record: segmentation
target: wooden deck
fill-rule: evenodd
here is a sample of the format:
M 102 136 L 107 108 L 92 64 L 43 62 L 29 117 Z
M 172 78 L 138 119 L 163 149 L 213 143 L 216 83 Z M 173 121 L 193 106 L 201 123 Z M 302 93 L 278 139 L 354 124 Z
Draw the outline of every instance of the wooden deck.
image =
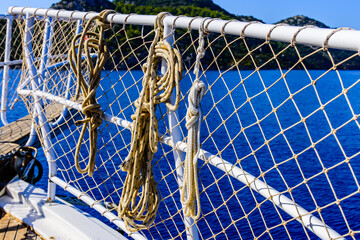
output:
M 19 146 L 23 146 L 28 139 L 30 133 L 31 125 L 31 117 L 28 115 L 18 120 L 0 128 L 0 154 L 5 154 L 11 151 Z M 25 225 L 11 215 L 0 208 L 0 240 L 41 240 L 42 238 L 32 231 L 30 227 Z M 61 115 L 60 114 L 62 110 L 62 105 L 53 105 L 46 113 L 48 119 L 54 119 Z M 35 143 L 35 148 L 40 146 L 38 139 Z
M 26 141 L 27 141 L 30 133 L 31 123 L 31 117 L 28 115 L 9 124 L 0 128 L 0 155 L 5 154 L 11 151 L 20 145 L 21 146 L 25 145 Z M 48 119 L 56 119 L 61 113 L 64 106 L 59 104 L 55 104 L 48 108 L 47 109 L 46 114 Z M 36 141 L 34 147 L 39 147 L 40 145 L 39 141 Z
M 9 152 L 18 146 L 21 145 L 25 144 L 27 140 L 30 133 L 31 121 L 31 117 L 28 115 L 18 120 L 0 128 L 0 154 L 5 154 Z
M 25 225 L 1 209 L 0 210 L 0 240 L 42 240 L 42 238 L 32 231 L 31 228 Z

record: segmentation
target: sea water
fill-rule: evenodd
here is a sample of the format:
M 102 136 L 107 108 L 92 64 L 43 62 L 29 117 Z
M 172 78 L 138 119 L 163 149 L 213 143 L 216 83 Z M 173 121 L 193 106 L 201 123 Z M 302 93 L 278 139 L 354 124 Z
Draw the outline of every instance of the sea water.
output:
M 358 187 L 360 160 L 356 155 L 360 150 L 360 132 L 357 121 L 350 121 L 353 116 L 360 113 L 360 86 L 354 84 L 360 77 L 360 71 L 333 71 L 320 78 L 325 72 L 321 70 L 311 71 L 291 71 L 286 77 L 286 81 L 282 79 L 279 71 L 266 70 L 255 74 L 251 71 L 232 71 L 221 74 L 217 71 L 208 71 L 202 79 L 212 89 L 208 91 L 201 104 L 203 114 L 206 118 L 201 127 L 202 148 L 216 155 L 221 149 L 220 157 L 242 168 L 258 178 L 261 172 L 266 172 L 265 177 L 260 179 L 281 192 L 293 188 L 292 194 L 284 193 L 310 212 L 319 207 L 324 207 L 320 215 L 328 225 L 341 234 L 346 234 L 350 229 L 359 230 L 358 214 L 360 210 Z M 199 161 L 200 190 L 206 189 L 201 195 L 201 205 L 204 218 L 199 219 L 198 228 L 205 239 L 225 229 L 216 239 L 233 238 L 251 239 L 260 235 L 268 228 L 278 226 L 270 230 L 271 236 L 276 239 L 286 239 L 290 237 L 296 239 L 302 239 L 307 237 L 301 224 L 294 220 L 287 223 L 286 230 L 281 224 L 291 218 L 279 208 L 276 212 L 276 207 L 260 195 L 250 190 L 241 183 L 213 167 L 206 167 L 203 161 Z M 164 220 L 165 224 L 159 224 L 149 237 L 166 239 L 176 236 L 178 231 L 184 229 L 181 216 L 178 188 L 175 172 L 173 176 L 159 182 L 159 192 L 165 197 L 160 205 L 158 221 Z M 175 168 L 164 160 L 159 160 L 154 170 L 155 178 L 160 181 L 162 175 Z M 19 103 L 13 111 L 9 111 L 7 118 L 11 121 L 27 114 L 23 103 Z M 110 79 L 119 79 L 118 72 L 102 72 L 108 76 L 101 85 L 111 87 Z M 129 96 L 118 98 L 125 103 L 138 97 L 136 91 L 130 90 Z M 181 91 L 186 93 L 192 84 L 187 76 L 182 82 Z M 108 92 L 109 98 L 126 88 L 117 83 L 115 92 Z M 186 108 L 183 102 L 178 110 L 179 116 L 184 117 L 186 113 Z M 46 174 L 37 186 L 47 189 Z M 140 79 L 142 71 L 132 71 L 133 77 Z M 46 168 L 46 159 L 40 151 L 39 159 Z M 308 148 L 311 144 L 310 137 L 313 142 L 318 142 L 316 149 Z M 328 135 L 331 127 L 338 130 L 336 135 Z M 351 157 L 350 164 L 344 163 L 337 165 L 345 160 L 345 156 Z M 156 157 L 161 159 L 161 155 L 167 149 L 160 149 Z M 171 191 L 175 192 L 174 198 L 165 198 Z M 335 196 L 341 200 L 341 205 L 334 204 Z M 97 212 L 89 210 L 94 216 L 103 219 Z M 271 139 L 268 146 L 263 146 L 265 139 Z M 120 110 L 122 105 L 115 105 L 112 110 Z M 260 239 L 270 239 L 269 234 L 264 234 Z M 306 125 L 298 122 L 306 116 Z M 101 98 L 100 103 L 106 105 L 108 100 Z M 306 230 L 311 238 L 317 238 L 310 231 Z M 311 79 L 316 81 L 315 87 L 309 84 Z M 98 95 L 107 90 L 99 87 Z M 343 89 L 349 89 L 345 97 L 342 93 Z M 319 110 L 321 104 L 325 105 L 325 111 Z M 293 154 L 298 154 L 297 160 L 292 159 Z M 262 203 L 260 209 L 256 208 L 256 203 Z M 322 173 L 324 168 L 329 169 L 327 174 Z M 285 130 L 283 135 L 278 135 L 281 129 Z M 108 151 L 114 151 L 111 146 L 107 146 Z M 319 213 L 315 211 L 314 215 L 320 219 Z M 274 164 L 280 164 L 277 169 L 273 168 Z M 304 178 L 308 180 L 307 185 L 303 184 Z M 289 99 L 290 93 L 294 94 L 293 99 Z M 59 189 L 58 194 L 67 194 Z M 274 107 L 277 108 L 276 116 L 273 112 Z M 241 128 L 247 129 L 239 135 Z M 172 220 L 165 220 L 173 214 Z M 261 119 L 260 123 L 256 125 L 257 119 Z M 127 110 L 131 115 L 132 107 Z M 251 153 L 256 150 L 255 158 Z M 88 207 L 79 207 L 88 211 Z M 251 97 L 251 104 L 246 100 Z M 234 145 L 228 144 L 231 139 Z M 141 87 L 141 81 L 136 84 Z M 266 86 L 267 92 L 262 91 Z M 242 79 L 246 80 L 240 85 Z M 248 218 L 243 218 L 246 213 Z

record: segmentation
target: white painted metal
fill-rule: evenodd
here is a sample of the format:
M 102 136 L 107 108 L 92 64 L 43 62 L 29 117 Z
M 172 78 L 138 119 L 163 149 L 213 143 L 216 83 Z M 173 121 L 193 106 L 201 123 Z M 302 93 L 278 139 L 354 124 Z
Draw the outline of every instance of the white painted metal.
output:
M 312 232 L 322 239 L 343 239 L 339 234 L 330 227 L 324 224 L 321 220 L 300 206 L 296 204 L 290 199 L 275 189 L 241 168 L 200 148 L 199 158 L 235 178 L 244 184 L 250 186 L 255 191 L 260 194 L 265 198 L 273 202 L 275 205 L 300 222 Z M 23 90 L 18 93 L 26 96 L 32 94 L 32 95 L 47 99 L 81 111 L 82 107 L 81 104 L 47 93 L 40 91 Z M 160 141 L 176 150 L 186 152 L 187 145 L 180 139 L 174 143 L 173 137 L 163 134 L 159 134 Z M 130 130 L 132 123 L 121 118 L 105 113 L 103 118 L 107 121 Z
M 0 114 L 1 120 L 4 125 L 7 125 L 8 123 L 6 115 L 7 109 L 8 86 L 9 76 L 9 66 L 10 65 L 6 64 L 3 69 L 2 91 L 1 98 L 1 103 Z M 9 62 L 10 60 L 11 47 L 12 29 L 12 25 L 13 19 L 14 18 L 11 17 L 7 18 L 6 31 L 5 47 L 4 62 Z
M 50 50 L 52 46 L 52 39 L 53 29 L 52 18 L 50 17 L 45 19 L 45 23 L 43 41 L 42 52 L 40 60 L 40 67 L 38 71 L 38 73 L 41 77 L 43 79 L 39 79 L 40 82 L 38 83 L 40 84 L 45 82 L 45 78 L 46 68 L 48 64 L 48 60 L 50 57 Z
M 7 65 L 9 66 L 14 65 L 18 65 L 22 64 L 23 60 L 14 60 L 12 61 L 8 61 L 0 62 L 0 67 L 6 66 Z
M 57 177 L 52 177 L 51 180 L 62 188 L 81 200 L 86 203 L 104 216 L 117 226 L 127 233 L 133 238 L 137 240 L 142 240 L 147 239 L 142 235 L 138 232 L 134 232 L 132 233 L 127 230 L 124 222 L 110 211 L 103 206 L 103 205 L 96 201 L 87 194 L 80 191 L 76 188 L 63 181 L 63 180 Z
M 48 63 L 48 59 L 50 54 L 48 49 L 51 49 L 51 37 L 53 29 L 52 24 L 52 18 L 46 18 L 45 23 L 43 41 L 42 51 L 40 59 L 40 67 L 38 71 L 37 71 L 39 76 L 38 79 L 38 84 L 40 85 L 46 81 L 45 79 L 46 67 Z M 25 145 L 28 146 L 32 146 L 34 143 L 37 136 L 36 130 L 35 127 L 34 122 L 32 122 L 29 137 Z M 45 90 L 45 83 L 43 86 L 43 90 Z
M 178 115 L 178 111 L 172 111 L 168 109 L 168 112 L 167 112 L 170 136 L 173 142 L 178 142 L 184 139 L 183 135 L 179 126 Z M 182 163 L 184 162 L 185 158 L 185 153 L 174 148 L 173 151 L 174 158 L 178 185 L 181 187 L 183 186 L 183 179 L 184 171 Z M 183 206 L 184 222 L 188 240 L 198 240 L 199 236 L 197 226 L 194 221 L 191 217 L 186 217 L 184 213 L 185 208 Z M 172 44 L 174 40 L 172 34 L 171 34 L 173 30 L 171 25 L 164 25 L 164 37 L 167 37 L 163 40 Z M 161 73 L 165 74 L 167 69 L 166 62 L 162 60 Z M 171 104 L 175 104 L 175 97 L 174 90 L 172 94 L 169 99 Z
M 72 11 L 40 9 L 35 8 L 13 7 L 9 7 L 7 11 L 11 14 L 23 15 L 27 13 L 34 14 L 37 16 L 45 16 L 76 20 L 89 19 L 98 13 L 92 13 Z M 330 48 L 355 51 L 359 51 L 359 47 L 360 31 L 354 30 L 343 30 L 334 34 L 329 40 L 327 46 Z M 306 28 L 299 33 L 296 38 L 296 43 L 320 47 L 323 47 L 324 42 L 328 36 L 332 33 L 334 29 L 310 28 Z M 232 35 L 240 36 L 244 28 L 248 23 L 239 21 L 229 22 L 226 20 L 211 20 L 210 24 L 205 23 L 209 32 L 213 32 L 220 33 L 224 30 L 224 33 Z M 118 14 L 108 14 L 107 21 L 122 24 L 126 21 L 127 24 L 140 25 L 153 25 L 157 16 L 149 15 L 138 15 Z M 172 16 L 168 16 L 164 18 L 164 25 L 173 25 L 175 18 L 176 20 L 174 27 L 188 29 L 189 27 L 194 30 L 198 30 L 203 18 L 196 18 L 181 16 L 182 17 Z M 290 26 L 279 26 L 272 30 L 271 37 L 272 40 L 291 43 L 294 36 L 300 27 Z M 275 25 L 258 23 L 254 23 L 248 26 L 247 26 L 244 32 L 244 36 L 253 38 L 266 39 L 269 32 Z M 227 23 L 226 27 L 223 29 L 223 26 Z M 188 25 L 191 21 L 191 26 Z
M 118 232 L 90 215 L 80 210 L 61 199 L 57 198 L 51 203 L 46 201 L 46 192 L 42 189 L 29 184 L 21 180 L 15 180 L 7 185 L 7 194 L 0 198 L 0 207 L 11 213 L 15 217 L 30 226 L 44 239 L 69 240 L 76 240 L 80 239 L 89 240 L 97 239 L 116 240 L 123 240 L 127 239 Z
M 30 133 L 29 132 L 29 137 L 26 143 L 25 142 L 25 146 L 33 146 L 34 143 L 37 137 L 37 135 L 34 123 L 35 122 L 31 122 Z
M 45 155 L 48 161 L 49 171 L 49 175 L 48 190 L 47 192 L 48 196 L 48 200 L 51 201 L 55 198 L 56 184 L 50 181 L 51 177 L 56 176 L 56 165 L 54 161 L 55 157 L 54 151 L 52 147 L 50 132 L 50 128 L 45 115 L 41 98 L 35 95 L 34 96 L 34 112 L 38 118 L 40 128 L 43 140 L 44 146 L 43 145 Z M 26 19 L 25 27 L 24 48 L 25 58 L 31 80 L 31 85 L 33 90 L 38 90 L 38 72 L 35 66 L 34 61 L 32 49 L 32 39 L 34 18 L 27 14 Z
M 6 65 L 10 65 L 8 66 L 15 65 L 19 65 L 23 63 L 23 60 L 11 60 L 13 61 L 8 61 L 0 62 L 0 67 L 2 67 Z M 67 54 L 65 55 L 52 55 L 47 57 L 52 58 L 61 58 L 61 57 L 66 59 L 67 58 Z M 39 60 L 41 58 L 35 58 L 35 60 Z M 49 70 L 49 68 L 46 69 Z M 93 55 L 95 54 L 90 54 Z

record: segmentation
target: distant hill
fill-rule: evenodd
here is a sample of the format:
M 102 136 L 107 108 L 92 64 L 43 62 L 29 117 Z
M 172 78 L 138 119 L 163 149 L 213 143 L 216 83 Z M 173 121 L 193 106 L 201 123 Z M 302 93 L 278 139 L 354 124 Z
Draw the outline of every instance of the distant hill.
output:
M 124 13 L 151 14 L 156 14 L 163 11 L 169 12 L 174 15 L 198 16 L 227 19 L 236 19 L 242 21 L 258 21 L 263 22 L 263 21 L 252 16 L 235 15 L 222 8 L 211 0 L 115 0 L 112 2 L 108 0 L 61 0 L 61 1 L 52 5 L 51 8 L 84 11 L 95 11 L 99 12 L 104 9 L 114 9 L 118 12 Z M 313 25 L 324 28 L 330 28 L 326 24 L 311 18 L 302 15 L 298 15 L 276 22 L 279 23 L 284 23 L 295 26 Z
M 207 8 L 211 10 L 219 11 L 222 12 L 227 15 L 233 15 L 216 4 L 211 0 L 115 0 L 115 2 L 123 4 L 131 4 L 139 6 L 146 6 L 167 7 L 172 7 L 187 6 L 192 5 L 196 7 Z
M 162 11 L 170 12 L 171 14 L 176 15 L 197 16 L 228 19 L 236 19 L 242 21 L 258 21 L 263 22 L 263 21 L 252 16 L 236 15 L 230 13 L 216 4 L 211 0 L 115 0 L 112 2 L 108 0 L 62 0 L 54 4 L 50 8 L 56 9 L 60 9 L 84 11 L 95 11 L 99 12 L 104 9 L 114 9 L 118 12 L 124 13 L 151 14 L 156 14 Z M 323 28 L 330 28 L 326 24 L 311 18 L 302 15 L 298 15 L 276 22 L 279 23 L 284 23 L 295 26 L 314 25 Z
M 330 27 L 321 22 L 311 18 L 307 17 L 303 15 L 296 15 L 296 16 L 285 19 L 278 22 L 279 23 L 285 23 L 289 25 L 295 26 L 299 26 L 312 25 L 323 28 L 328 28 Z
M 174 15 L 197 16 L 217 18 L 228 19 L 237 19 L 241 21 L 261 21 L 251 16 L 237 16 L 230 13 L 216 4 L 214 4 L 212 0 L 145 0 L 115 0 L 114 3 L 118 12 L 127 13 L 150 14 L 156 14 L 163 11 L 169 12 Z
M 104 9 L 114 9 L 118 12 L 126 14 L 132 13 L 150 15 L 155 15 L 161 12 L 169 12 L 174 15 L 198 16 L 225 19 L 237 19 L 241 21 L 262 21 L 252 16 L 235 15 L 225 10 L 211 0 L 115 0 L 111 2 L 107 0 L 62 0 L 51 7 L 51 8 L 85 11 L 94 11 L 99 12 Z M 215 57 L 221 53 L 221 61 L 217 61 L 218 66 L 214 66 L 211 54 L 206 54 L 202 61 L 203 66 L 212 69 L 220 68 L 224 69 L 234 65 L 234 59 L 242 59 L 249 49 L 256 49 L 259 45 L 263 44 L 263 40 L 248 38 L 246 41 L 247 47 L 240 41 L 236 44 L 232 45 L 232 51 L 223 51 L 225 43 L 220 38 L 212 44 L 212 50 Z M 277 42 L 272 42 L 271 46 L 273 50 L 265 46 L 260 48 L 254 55 L 253 60 L 249 57 L 243 60 L 237 67 L 240 69 L 254 69 L 254 60 L 258 66 L 266 62 L 273 57 L 273 51 L 276 53 L 283 51 L 288 45 L 287 43 Z M 302 61 L 309 69 L 328 69 L 333 66 L 326 52 L 318 52 L 317 54 Z M 278 56 L 278 60 L 282 68 L 285 69 L 295 66 L 295 69 L 302 69 L 302 64 L 297 64 L 299 59 L 298 54 L 293 48 L 289 48 L 286 53 Z M 324 28 L 330 28 L 322 22 L 302 15 L 297 15 L 277 22 L 300 26 L 313 25 Z M 332 56 L 335 62 L 339 62 L 344 59 L 350 56 L 351 52 L 334 50 Z M 176 45 L 182 53 L 192 44 L 190 37 L 186 36 Z M 127 29 L 127 37 L 135 39 L 141 31 L 140 26 L 129 26 Z M 339 69 L 360 69 L 360 63 L 357 61 L 349 61 L 339 67 Z M 314 51 L 314 47 L 304 46 L 297 46 L 297 49 L 303 57 L 310 54 Z M 264 69 L 277 69 L 277 61 L 271 61 L 261 68 Z M 192 63 L 195 61 L 195 54 L 192 54 L 186 62 Z M 235 41 L 236 36 L 227 36 L 227 42 Z M 112 43 L 107 47 L 112 50 L 118 47 L 116 44 Z M 129 57 L 128 61 L 129 63 L 137 61 L 136 57 Z M 147 51 L 143 51 L 143 56 L 136 56 L 141 59 L 146 57 Z M 116 62 L 121 61 L 120 56 L 114 55 Z M 217 36 L 209 34 L 209 38 L 213 39 Z M 122 68 L 124 66 L 120 65 L 116 67 Z M 178 29 L 180 32 L 185 30 Z M 105 67 L 111 68 L 110 65 Z
M 174 15 L 198 16 L 207 17 L 227 19 L 237 19 L 241 21 L 262 21 L 251 16 L 244 16 L 240 15 L 238 16 L 230 13 L 216 4 L 211 0 L 138 0 L 114 0 L 113 2 L 106 0 L 62 0 L 54 4 L 50 8 L 56 9 L 60 9 L 84 11 L 95 11 L 99 12 L 104 9 L 114 9 L 118 12 L 124 13 L 151 14 L 156 14 L 163 11 L 169 12 Z
M 62 0 L 59 2 L 51 5 L 51 8 L 56 9 L 76 10 L 79 11 L 97 11 L 99 12 L 104 9 L 115 9 L 115 5 L 111 2 L 107 0 Z

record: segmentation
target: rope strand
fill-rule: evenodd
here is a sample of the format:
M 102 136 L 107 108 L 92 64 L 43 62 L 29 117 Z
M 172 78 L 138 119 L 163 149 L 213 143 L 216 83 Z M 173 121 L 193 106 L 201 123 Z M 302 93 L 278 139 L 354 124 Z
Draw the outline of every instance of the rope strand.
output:
M 177 110 L 180 100 L 180 88 L 179 83 L 182 76 L 182 70 L 181 55 L 177 50 L 172 48 L 170 44 L 162 40 L 163 28 L 161 21 L 168 13 L 160 13 L 157 17 L 155 25 L 155 36 L 149 50 L 147 60 L 143 67 L 144 76 L 142 85 L 143 87 L 139 97 L 135 102 L 136 112 L 131 117 L 133 120 L 131 146 L 129 153 L 125 161 L 121 165 L 122 170 L 128 172 L 124 185 L 118 209 L 119 216 L 124 220 L 126 227 L 129 231 L 136 231 L 147 228 L 154 222 L 159 204 L 159 200 L 156 183 L 153 175 L 152 164 L 153 155 L 158 151 L 158 124 L 155 113 L 157 104 L 164 103 L 171 110 Z M 167 67 L 166 73 L 161 76 L 156 73 L 161 60 L 165 60 Z M 176 100 L 173 106 L 167 102 L 175 87 L 176 91 Z
M 205 45 L 204 36 L 204 31 L 202 27 L 206 19 L 203 20 L 199 32 L 199 45 L 197 49 L 197 54 L 194 68 L 195 80 L 190 90 L 188 98 L 189 105 L 186 116 L 186 128 L 188 129 L 186 159 L 184 165 L 184 176 L 183 185 L 181 189 L 181 201 L 184 207 L 184 213 L 186 217 L 191 217 L 195 220 L 199 218 L 201 213 L 200 198 L 197 171 L 198 158 L 200 147 L 200 135 L 201 113 L 199 106 L 206 90 L 205 84 L 201 81 L 199 76 L 200 66 L 200 62 L 205 54 L 204 45 Z
M 97 146 L 97 129 L 102 123 L 102 119 L 103 113 L 101 109 L 101 105 L 97 103 L 96 96 L 96 90 L 99 85 L 101 76 L 101 71 L 108 56 L 107 47 L 104 38 L 104 29 L 111 26 L 106 22 L 106 18 L 109 14 L 115 12 L 111 10 L 104 10 L 97 16 L 92 17 L 87 23 L 82 33 L 78 34 L 73 38 L 69 52 L 69 59 L 70 65 L 77 79 L 77 85 L 75 98 L 78 99 L 81 89 L 83 94 L 82 111 L 85 116 L 85 118 L 76 122 L 76 126 L 83 124 L 83 126 L 76 146 L 75 157 L 75 164 L 77 171 L 83 174 L 87 172 L 90 177 L 92 177 L 94 171 Z M 90 141 L 89 160 L 87 165 L 85 168 L 81 168 L 79 162 L 79 155 L 84 136 L 89 125 L 89 137 Z M 82 55 L 85 51 L 86 59 L 86 63 L 89 70 L 89 83 L 86 82 L 82 72 Z M 100 29 L 99 33 L 89 31 L 90 26 L 95 20 L 98 27 L 100 25 Z M 93 65 L 91 55 L 91 50 L 94 50 L 98 52 L 97 60 L 95 66 Z

